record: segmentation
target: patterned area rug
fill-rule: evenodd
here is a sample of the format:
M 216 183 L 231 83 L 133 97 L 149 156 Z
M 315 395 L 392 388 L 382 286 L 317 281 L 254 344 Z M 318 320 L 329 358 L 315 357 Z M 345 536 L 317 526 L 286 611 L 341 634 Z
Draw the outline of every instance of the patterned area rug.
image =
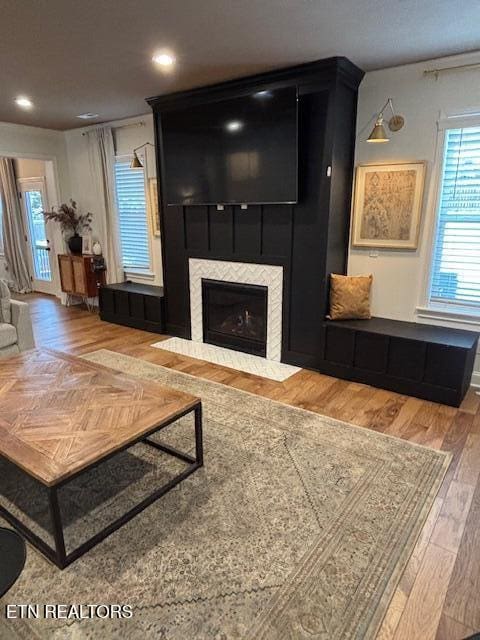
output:
M 62 573 L 29 547 L 25 571 L 1 603 L 130 604 L 134 609 L 130 620 L 10 620 L 0 617 L 0 637 L 58 640 L 92 638 L 183 640 L 222 640 L 256 638 L 275 640 L 374 638 L 449 463 L 446 454 L 399 440 L 112 352 L 103 350 L 85 356 L 90 360 L 137 376 L 145 377 L 202 397 L 204 405 L 205 466 Z M 67 528 L 67 545 L 80 542 L 115 516 L 178 468 L 179 462 L 166 462 L 162 453 L 139 444 L 63 488 L 60 498 Z M 29 523 L 48 537 L 45 501 L 37 487 L 29 485 L 6 461 L 0 466 L 1 500 L 28 512 Z M 191 418 L 183 418 L 162 437 L 172 445 L 187 450 L 193 441 Z

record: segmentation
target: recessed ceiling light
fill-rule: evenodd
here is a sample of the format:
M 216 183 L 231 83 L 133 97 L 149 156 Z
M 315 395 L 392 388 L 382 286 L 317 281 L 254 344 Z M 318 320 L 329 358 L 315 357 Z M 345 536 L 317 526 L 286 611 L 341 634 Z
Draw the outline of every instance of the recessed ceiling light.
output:
M 273 94 L 272 93 L 271 91 L 267 90 L 262 90 L 260 91 L 259 91 L 254 94 L 254 97 L 261 99 L 264 99 L 271 98 Z
M 33 104 L 31 100 L 28 98 L 24 96 L 20 96 L 15 99 L 15 103 L 20 107 L 23 109 L 29 109 L 33 108 Z
M 232 120 L 225 124 L 227 130 L 231 132 L 235 132 L 241 130 L 243 127 L 243 123 L 240 121 L 236 120 Z
M 173 66 L 175 62 L 175 57 L 169 53 L 165 52 L 158 52 L 153 55 L 152 60 L 155 64 L 165 68 L 169 68 Z
M 99 117 L 99 114 L 88 112 L 86 113 L 80 114 L 76 116 L 77 118 L 86 120 L 91 119 L 93 119 Z

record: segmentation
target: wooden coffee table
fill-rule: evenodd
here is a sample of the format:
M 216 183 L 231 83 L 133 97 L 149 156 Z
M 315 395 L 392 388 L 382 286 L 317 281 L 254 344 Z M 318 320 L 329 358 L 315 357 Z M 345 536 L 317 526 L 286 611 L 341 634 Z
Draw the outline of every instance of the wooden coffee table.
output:
M 202 425 L 201 402 L 198 398 L 160 385 L 156 383 L 114 372 L 108 368 L 52 350 L 39 349 L 0 362 L 0 455 L 47 488 L 55 548 L 51 547 L 4 507 L 0 505 L 0 514 L 44 555 L 62 569 L 96 545 L 203 465 Z M 67 553 L 57 490 L 81 474 L 138 443 L 143 443 L 182 460 L 188 467 L 79 547 Z M 195 457 L 148 438 L 191 411 L 195 415 Z

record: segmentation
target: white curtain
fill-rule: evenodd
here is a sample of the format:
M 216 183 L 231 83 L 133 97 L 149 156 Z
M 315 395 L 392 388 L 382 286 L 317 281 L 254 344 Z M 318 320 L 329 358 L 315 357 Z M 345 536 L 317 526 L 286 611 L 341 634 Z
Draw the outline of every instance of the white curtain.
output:
M 29 271 L 28 249 L 21 208 L 17 190 L 13 159 L 2 157 L 0 161 L 0 198 L 2 198 L 2 221 L 5 261 L 7 266 L 9 283 L 13 290 L 20 293 L 26 293 L 32 290 L 32 284 Z
M 115 151 L 112 131 L 111 127 L 105 126 L 86 132 L 92 183 L 97 191 L 98 201 L 101 205 L 101 209 L 98 213 L 94 211 L 94 217 L 100 219 L 101 225 L 100 233 L 103 252 L 107 268 L 106 278 L 108 283 L 121 282 L 125 279 L 121 253 L 115 187 L 114 171 Z

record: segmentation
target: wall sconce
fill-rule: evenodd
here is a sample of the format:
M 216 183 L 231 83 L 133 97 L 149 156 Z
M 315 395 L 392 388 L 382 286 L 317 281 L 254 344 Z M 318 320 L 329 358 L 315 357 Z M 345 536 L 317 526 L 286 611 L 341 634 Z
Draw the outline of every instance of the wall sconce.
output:
M 389 106 L 392 113 L 392 116 L 388 122 L 389 131 L 396 132 L 403 128 L 405 121 L 404 117 L 395 113 L 393 108 L 392 99 L 389 98 L 378 114 L 375 125 L 366 142 L 377 143 L 381 143 L 388 142 L 390 139 L 385 129 L 383 117 L 385 111 Z
M 133 158 L 131 162 L 130 167 L 132 169 L 139 169 L 143 168 L 143 165 L 139 158 L 137 154 L 137 151 L 144 147 L 148 145 L 149 145 L 153 147 L 155 146 L 150 142 L 146 142 L 144 143 L 133 150 Z

